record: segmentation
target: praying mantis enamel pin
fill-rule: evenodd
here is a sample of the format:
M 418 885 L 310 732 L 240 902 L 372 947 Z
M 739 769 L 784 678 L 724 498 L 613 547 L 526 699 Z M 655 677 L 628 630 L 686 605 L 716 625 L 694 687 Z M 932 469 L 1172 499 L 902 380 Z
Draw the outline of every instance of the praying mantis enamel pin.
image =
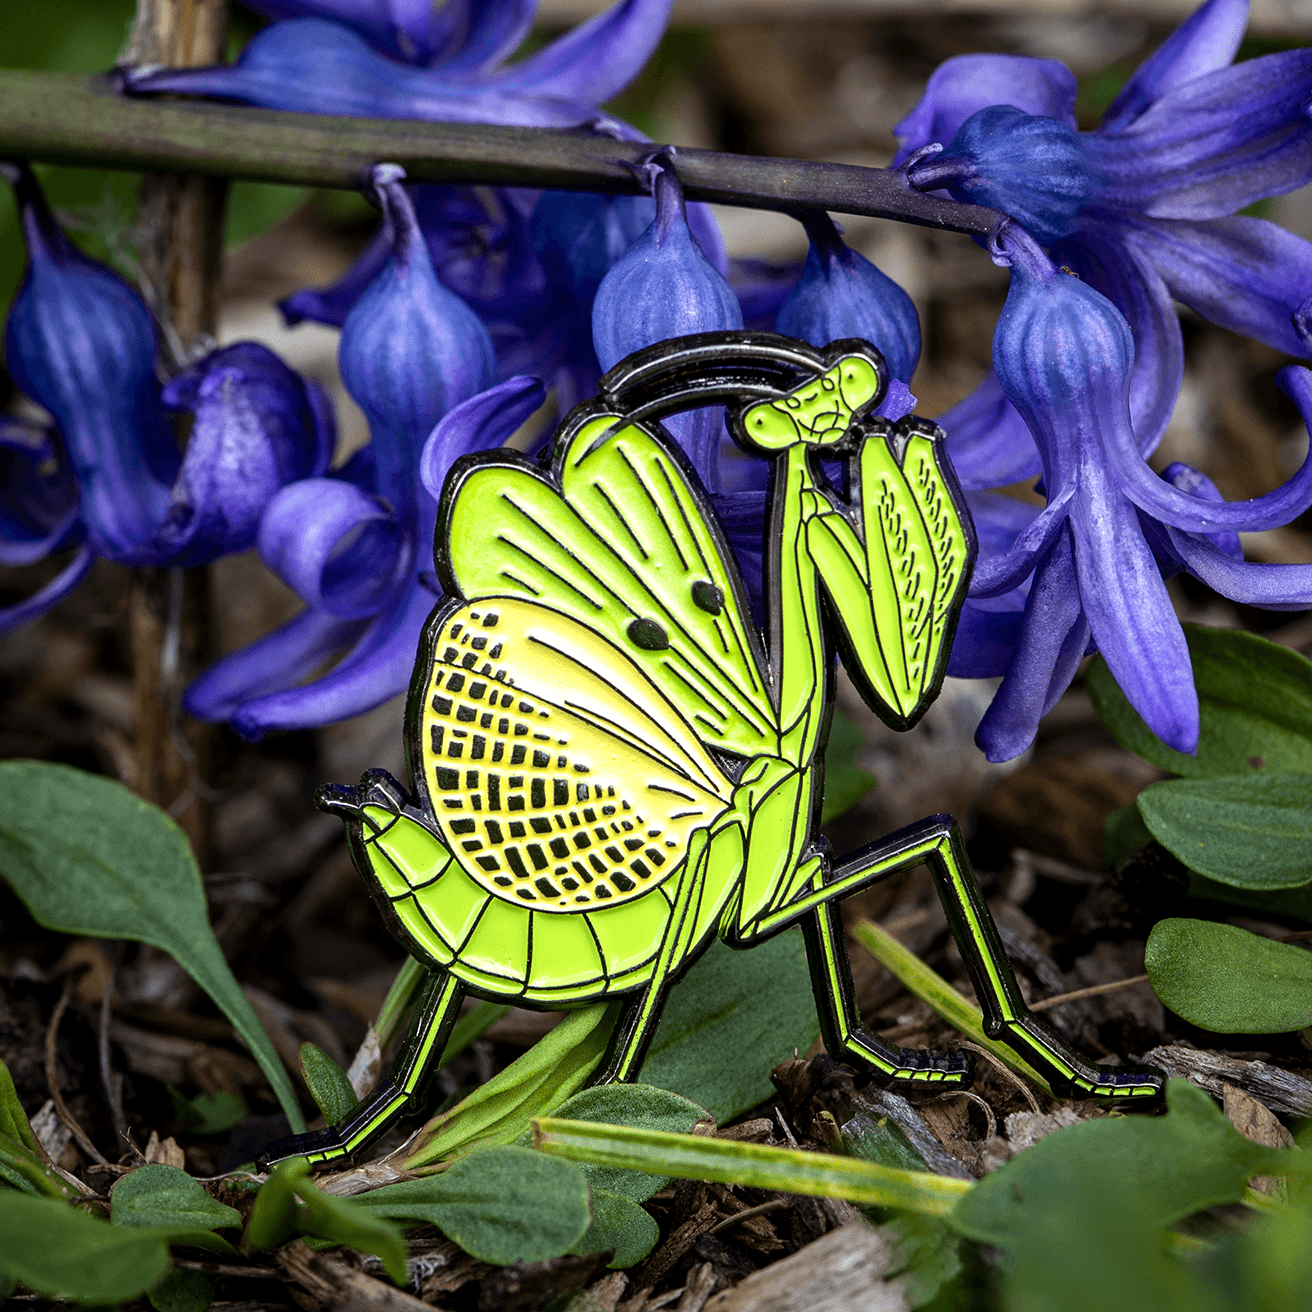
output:
M 740 949 L 800 923 L 827 1050 L 879 1082 L 958 1089 L 971 1078 L 967 1054 L 892 1048 L 860 1027 L 839 915 L 840 899 L 923 862 L 930 867 L 988 1028 L 1067 1093 L 1122 1103 L 1155 1098 L 1163 1083 L 1156 1070 L 1090 1066 L 1026 1008 L 951 816 L 935 815 L 837 860 L 817 836 L 836 652 L 869 705 L 893 728 L 911 728 L 938 694 L 975 553 L 974 531 L 935 424 L 868 417 L 888 386 L 884 359 L 865 341 L 839 340 L 823 350 L 774 334 L 730 331 L 668 341 L 627 358 L 601 380 L 599 396 L 568 415 L 542 464 L 505 449 L 463 458 L 450 472 L 439 511 L 434 555 L 444 594 L 422 637 L 405 719 L 412 793 L 383 771 L 368 771 L 359 787 L 327 786 L 318 804 L 346 821 L 353 857 L 396 937 L 430 972 L 391 1075 L 343 1124 L 269 1145 L 263 1163 L 301 1155 L 320 1165 L 355 1153 L 423 1097 L 465 995 L 553 1010 L 618 998 L 624 1003 L 599 1082 L 637 1080 L 667 989 L 715 936 Z M 765 569 L 766 630 L 755 626 L 738 568 L 706 493 L 659 422 L 663 415 L 720 404 L 738 444 L 771 464 Z M 819 456 L 846 462 L 844 488 L 824 475 Z

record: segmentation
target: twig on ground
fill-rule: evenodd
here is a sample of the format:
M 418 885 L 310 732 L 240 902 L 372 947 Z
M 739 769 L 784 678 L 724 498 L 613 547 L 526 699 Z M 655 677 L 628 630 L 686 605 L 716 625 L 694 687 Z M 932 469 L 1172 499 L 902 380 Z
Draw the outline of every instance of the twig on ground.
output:
M 45 1069 L 49 1091 L 57 1112 L 85 1152 L 99 1164 L 108 1165 L 108 1161 L 94 1145 L 64 1101 L 59 1080 L 57 1058 L 57 1045 L 58 1031 L 69 1002 L 75 981 L 71 975 L 65 979 L 60 998 L 54 1010 L 47 1030 L 45 1042 Z

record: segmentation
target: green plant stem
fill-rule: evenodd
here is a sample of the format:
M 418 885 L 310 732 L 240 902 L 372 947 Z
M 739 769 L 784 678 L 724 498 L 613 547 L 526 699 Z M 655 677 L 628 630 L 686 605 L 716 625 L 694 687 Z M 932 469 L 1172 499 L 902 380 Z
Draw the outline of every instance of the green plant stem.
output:
M 385 160 L 403 165 L 412 181 L 542 187 L 619 194 L 640 194 L 645 189 L 632 168 L 652 153 L 651 143 L 621 141 L 586 131 L 362 119 L 285 113 L 201 101 L 131 98 L 117 94 L 109 76 L 0 69 L 0 156 L 57 164 L 197 174 L 327 188 L 361 188 L 372 165 Z M 993 234 L 1004 216 L 984 207 L 958 203 L 915 192 L 898 171 L 805 161 L 757 158 L 696 149 L 679 149 L 675 163 L 688 199 L 784 211 L 817 209 L 887 218 L 979 235 Z
M 915 996 L 921 999 L 941 1018 L 996 1057 L 1011 1069 L 1037 1085 L 1051 1096 L 1056 1097 L 1047 1080 L 1010 1048 L 984 1034 L 982 1012 L 888 932 L 869 920 L 861 919 L 851 929 L 853 936 Z
M 931 1216 L 945 1216 L 973 1183 L 919 1171 L 902 1170 L 859 1159 L 682 1134 L 544 1117 L 532 1122 L 535 1149 L 583 1163 L 808 1195 L 845 1199 L 857 1204 L 908 1210 Z

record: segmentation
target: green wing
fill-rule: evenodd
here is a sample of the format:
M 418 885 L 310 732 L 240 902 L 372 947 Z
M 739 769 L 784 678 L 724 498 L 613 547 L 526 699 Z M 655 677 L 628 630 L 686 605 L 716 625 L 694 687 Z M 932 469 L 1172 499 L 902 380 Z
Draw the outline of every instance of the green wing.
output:
M 462 594 L 469 599 L 499 596 L 518 597 L 551 607 L 587 625 L 632 656 L 683 713 L 696 736 L 709 745 L 748 757 L 777 747 L 776 719 L 755 629 L 745 616 L 742 587 L 727 547 L 675 459 L 646 430 L 631 424 L 611 433 L 614 415 L 589 417 L 559 443 L 552 477 L 500 458 L 484 462 L 465 473 L 449 497 L 444 521 L 446 561 Z
M 807 545 L 832 604 L 848 670 L 874 707 L 895 727 L 910 727 L 938 693 L 969 573 L 974 542 L 967 510 L 958 500 L 942 449 L 941 432 L 933 426 L 908 422 L 868 437 L 851 464 L 858 530 L 844 510 L 835 507 L 809 522 Z

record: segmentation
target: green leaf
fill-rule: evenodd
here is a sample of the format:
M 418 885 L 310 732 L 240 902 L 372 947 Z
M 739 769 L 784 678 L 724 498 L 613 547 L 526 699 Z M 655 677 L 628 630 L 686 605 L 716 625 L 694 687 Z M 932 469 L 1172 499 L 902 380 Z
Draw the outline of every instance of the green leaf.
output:
M 957 1278 L 962 1268 L 960 1257 L 960 1241 L 944 1218 L 904 1213 L 878 1228 L 880 1235 L 896 1250 L 897 1259 L 887 1273 L 887 1277 L 897 1277 L 896 1283 L 901 1286 L 908 1308 L 915 1309 L 930 1303 Z
M 562 1119 L 684 1133 L 690 1132 L 698 1123 L 711 1120 L 705 1110 L 677 1094 L 645 1084 L 613 1084 L 585 1089 L 554 1110 L 556 1117 Z M 598 1166 L 584 1165 L 582 1171 L 592 1189 L 620 1195 L 636 1203 L 645 1201 L 669 1182 L 670 1175 L 620 1171 Z M 531 1134 L 525 1134 L 520 1141 L 525 1147 L 531 1146 Z
M 855 764 L 864 742 L 862 734 L 855 721 L 836 711 L 832 718 L 824 763 L 824 793 L 821 820 L 822 826 L 844 814 L 878 783 L 875 776 Z
M 722 1125 L 774 1095 L 768 1071 L 797 1052 L 806 1053 L 819 1034 L 819 1022 L 799 931 L 783 933 L 747 951 L 735 951 L 715 940 L 671 992 L 641 1072 L 642 1082 L 676 1092 L 709 1112 Z
M 1204 778 L 1255 772 L 1261 769 L 1294 773 L 1312 772 L 1312 663 L 1288 649 L 1247 632 L 1183 625 L 1191 656 L 1200 707 L 1200 736 L 1197 754 L 1189 757 L 1166 746 L 1144 723 L 1125 698 L 1100 655 L 1085 673 L 1085 685 L 1100 719 L 1120 744 L 1164 770 L 1187 777 Z
M 602 1189 L 592 1190 L 592 1222 L 585 1234 L 569 1252 L 582 1255 L 613 1250 L 614 1255 L 608 1264 L 609 1269 L 626 1269 L 645 1258 L 660 1238 L 659 1227 L 649 1213 L 629 1197 Z
M 113 1226 L 58 1201 L 14 1192 L 0 1194 L 0 1273 L 40 1294 L 63 1297 L 77 1302 L 118 1303 L 135 1298 L 152 1286 L 170 1266 L 166 1242 L 156 1231 Z
M 1054 1097 L 1048 1081 L 1009 1047 L 984 1033 L 982 1012 L 960 994 L 945 980 L 890 934 L 872 921 L 862 919 L 856 922 L 851 931 L 854 937 L 916 996 L 922 1000 L 944 1020 L 993 1054 L 1002 1062 Z
M 424 1126 L 405 1165 L 410 1169 L 448 1159 L 475 1147 L 510 1142 L 526 1130 L 534 1117 L 554 1109 L 585 1085 L 605 1054 L 618 1013 L 618 1004 L 599 1003 L 569 1014 L 532 1048 L 452 1108 L 435 1116 Z
M 246 241 L 273 226 L 295 210 L 311 194 L 308 188 L 271 183 L 236 180 L 230 184 L 225 213 L 224 245 L 234 245 Z
M 1288 916 L 1312 924 L 1312 886 L 1266 892 L 1243 889 L 1209 879 L 1194 872 L 1190 872 L 1188 893 L 1190 898 L 1215 901 L 1260 911 L 1275 916 Z
M 822 1197 L 843 1198 L 858 1204 L 896 1208 L 932 1215 L 945 1216 L 958 1198 L 973 1186 L 968 1182 L 926 1173 L 901 1170 L 847 1157 L 659 1131 L 542 1118 L 534 1122 L 534 1146 L 541 1151 L 574 1161 L 637 1171 L 665 1171 L 677 1178 L 720 1182 Z
M 588 1185 L 579 1169 L 565 1162 L 552 1161 L 516 1145 L 480 1149 L 461 1157 L 442 1173 L 381 1187 L 353 1200 L 374 1215 L 428 1221 L 478 1259 L 496 1265 L 539 1261 L 571 1251 L 589 1227 Z
M 191 1133 L 202 1135 L 218 1134 L 233 1128 L 244 1120 L 249 1113 L 246 1104 L 238 1095 L 222 1090 L 211 1093 L 203 1093 L 189 1100 L 172 1086 L 166 1085 L 178 1118 Z
M 172 1269 L 148 1293 L 148 1299 L 157 1312 L 206 1312 L 214 1300 L 215 1286 L 210 1277 L 199 1271 L 187 1269 Z
M 319 1109 L 330 1125 L 341 1123 L 355 1108 L 359 1101 L 345 1071 L 318 1046 L 310 1042 L 303 1042 L 300 1051 L 300 1058 L 306 1086 Z
M 860 1111 L 845 1122 L 841 1132 L 844 1147 L 852 1156 L 905 1170 L 927 1171 L 929 1166 L 901 1129 L 886 1116 L 876 1117 L 865 1111 Z
M 111 1219 L 114 1224 L 127 1227 L 158 1226 L 197 1231 L 242 1227 L 242 1219 L 238 1211 L 215 1200 L 199 1182 L 182 1170 L 163 1164 L 147 1164 L 120 1177 L 111 1192 Z
M 162 812 L 112 780 L 46 761 L 0 761 L 0 870 L 41 926 L 64 933 L 147 942 L 173 955 L 227 1016 L 263 1070 L 295 1133 L 306 1127 L 287 1073 L 228 966 L 210 927 L 200 874 L 182 831 Z
M 4 1063 L 0 1060 L 0 1137 L 7 1138 L 34 1153 L 39 1153 L 39 1147 L 17 1094 L 11 1074 Z
M 1220 882 L 1257 890 L 1299 887 L 1312 881 L 1312 775 L 1267 774 L 1205 779 L 1183 779 L 1154 784 L 1138 796 L 1138 808 L 1153 837 L 1189 868 Z
M 1110 1116 L 1059 1129 L 986 1176 L 954 1206 L 949 1219 L 958 1232 L 978 1242 L 1009 1249 L 1018 1246 L 1036 1214 L 1054 1207 L 1065 1194 L 1079 1194 L 1088 1179 L 1101 1170 L 1123 1181 L 1141 1209 L 1141 1224 L 1162 1228 L 1206 1208 L 1240 1201 L 1245 1195 L 1248 1179 L 1257 1174 L 1281 1175 L 1302 1168 L 1297 1151 L 1265 1148 L 1244 1138 L 1231 1126 L 1209 1095 L 1184 1080 L 1170 1080 L 1166 1091 L 1166 1116 Z
M 279 1163 L 258 1192 L 242 1245 L 245 1251 L 276 1249 L 297 1231 L 338 1244 L 344 1244 L 381 1258 L 388 1275 L 399 1286 L 407 1281 L 407 1248 L 400 1229 L 356 1201 L 328 1195 L 308 1179 L 309 1165 L 305 1158 L 295 1158 Z
M 1297 946 L 1279 943 L 1231 925 L 1179 918 L 1160 921 L 1149 934 L 1144 963 L 1154 989 L 1165 1005 L 1192 1024 L 1209 1031 L 1224 1034 L 1261 1034 L 1297 1031 L 1312 1024 L 1312 953 Z
M 1134 850 L 1145 846 L 1154 839 L 1152 833 L 1145 824 L 1140 814 L 1136 800 L 1116 809 L 1104 820 L 1104 862 L 1113 869 L 1117 869 L 1126 861 Z

